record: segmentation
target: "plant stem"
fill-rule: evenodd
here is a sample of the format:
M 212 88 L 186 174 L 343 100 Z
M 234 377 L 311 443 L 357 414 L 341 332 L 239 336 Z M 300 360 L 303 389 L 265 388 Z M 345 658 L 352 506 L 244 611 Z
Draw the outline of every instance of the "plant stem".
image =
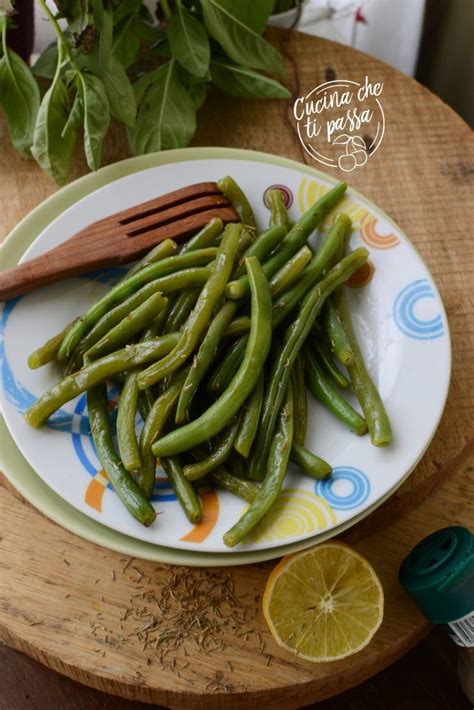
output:
M 160 4 L 164 15 L 167 18 L 171 17 L 171 12 L 168 0 L 160 0 Z
M 2 49 L 5 54 L 6 54 L 7 46 L 7 18 L 5 17 L 0 17 L 1 29 Z
M 51 23 L 58 39 L 58 66 L 59 68 L 66 56 L 76 73 L 80 73 L 75 61 L 72 55 L 68 41 L 55 17 L 47 5 L 45 0 L 38 0 L 41 7 Z

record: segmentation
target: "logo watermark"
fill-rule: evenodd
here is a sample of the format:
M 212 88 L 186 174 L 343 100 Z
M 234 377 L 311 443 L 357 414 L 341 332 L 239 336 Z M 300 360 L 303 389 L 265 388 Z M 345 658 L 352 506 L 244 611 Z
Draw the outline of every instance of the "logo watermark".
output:
M 380 99 L 383 89 L 383 83 L 371 83 L 366 75 L 362 83 L 349 80 L 333 80 L 320 85 L 304 96 L 297 98 L 293 107 L 293 113 L 296 120 L 298 136 L 306 152 L 320 163 L 329 167 L 338 167 L 344 171 L 350 172 L 364 165 L 380 146 L 385 132 L 385 117 Z

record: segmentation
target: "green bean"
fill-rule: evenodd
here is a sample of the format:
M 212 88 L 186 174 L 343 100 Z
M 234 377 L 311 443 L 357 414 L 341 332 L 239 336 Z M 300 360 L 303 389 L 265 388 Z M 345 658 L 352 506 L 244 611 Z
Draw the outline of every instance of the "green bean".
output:
M 257 430 L 263 400 L 264 386 L 264 380 L 262 375 L 258 380 L 254 389 L 245 403 L 242 418 L 238 432 L 234 442 L 234 448 L 243 458 L 248 458 Z
M 296 282 L 300 275 L 311 260 L 313 256 L 311 248 L 304 246 L 277 271 L 270 281 L 270 290 L 273 298 L 286 290 Z
M 116 374 L 154 360 L 171 350 L 177 342 L 179 335 L 174 333 L 163 337 L 143 343 L 128 346 L 95 361 L 81 370 L 66 377 L 41 396 L 25 413 L 25 420 L 33 427 L 41 427 L 52 413 L 63 405 L 91 387 Z
M 293 397 L 294 415 L 294 442 L 302 446 L 305 442 L 307 429 L 307 394 L 305 378 L 305 372 L 304 359 L 301 353 L 296 358 L 291 375 Z
M 256 230 L 256 223 L 253 211 L 247 198 L 242 190 L 231 176 L 226 176 L 217 182 L 219 188 L 224 195 L 228 198 L 238 215 L 243 225 L 251 229 Z
M 233 475 L 238 478 L 242 480 L 247 480 L 247 473 L 245 467 L 244 469 L 246 463 L 244 459 L 234 451 L 230 453 L 229 457 L 226 462 L 226 467 L 228 467 Z
M 165 323 L 169 310 L 169 305 L 159 313 L 142 333 L 140 338 L 140 342 L 145 342 L 157 337 L 165 335 L 163 332 L 163 324 Z M 156 398 L 156 393 L 154 393 L 152 388 L 147 388 L 144 390 L 139 390 L 140 392 L 138 402 L 141 415 L 143 420 L 145 421 L 153 405 Z
M 190 369 L 178 401 L 176 416 L 176 423 L 182 423 L 188 418 L 189 410 L 194 396 L 201 382 L 213 361 L 220 340 L 225 330 L 232 319 L 238 307 L 236 303 L 227 301 L 223 305 L 213 319 L 203 340 L 197 354 L 194 356 L 192 365 Z
M 192 484 L 184 475 L 179 460 L 175 457 L 167 457 L 161 459 L 161 463 L 170 481 L 176 496 L 188 520 L 193 524 L 199 523 L 202 517 L 202 504 Z
M 233 527 L 224 534 L 223 541 L 226 546 L 233 547 L 244 539 L 262 520 L 275 501 L 282 487 L 288 466 L 293 437 L 293 411 L 291 382 L 286 387 L 285 401 L 278 414 L 278 424 L 270 446 L 265 478 L 260 489 L 244 514 Z
M 259 260 L 261 262 L 278 247 L 281 242 L 286 235 L 286 232 L 284 228 L 280 226 L 270 228 L 261 234 L 257 238 L 244 254 L 233 274 L 233 278 L 239 278 L 245 274 L 245 258 L 252 256 L 256 256 Z
M 221 488 L 230 492 L 242 498 L 248 502 L 251 503 L 259 492 L 259 487 L 253 482 L 241 479 L 231 473 L 223 466 L 211 471 L 210 479 Z
M 220 218 L 214 217 L 195 235 L 181 246 L 180 253 L 183 254 L 192 251 L 213 246 L 215 241 L 223 231 L 223 223 Z
M 349 376 L 355 393 L 366 419 L 372 444 L 376 446 L 386 446 L 392 441 L 392 432 L 389 419 L 379 393 L 366 368 L 353 327 L 344 291 L 341 287 L 334 294 L 334 304 L 339 320 L 348 340 L 353 356 L 352 362 L 347 365 Z
M 330 299 L 329 298 L 324 307 L 322 312 L 324 325 L 328 336 L 335 356 L 340 363 L 347 366 L 353 361 L 354 357 L 351 347 L 346 334 L 340 323 L 339 317 Z
M 237 414 L 234 421 L 219 436 L 211 452 L 207 457 L 196 462 L 185 466 L 183 469 L 184 474 L 188 480 L 195 481 L 203 477 L 216 468 L 225 462 L 233 446 L 236 435 L 239 428 L 241 416 Z
M 342 196 L 347 188 L 346 183 L 341 182 L 329 191 L 308 210 L 304 213 L 284 238 L 278 251 L 263 264 L 263 269 L 267 278 L 271 278 L 306 242 L 308 238 L 327 213 Z M 233 299 L 240 299 L 247 295 L 249 291 L 248 277 L 243 277 L 237 281 L 234 281 L 228 284 L 226 290 L 226 296 Z
M 84 361 L 86 364 L 115 350 L 131 341 L 135 335 L 151 322 L 156 315 L 167 306 L 168 300 L 163 297 L 161 293 L 155 293 L 139 306 L 128 314 L 122 321 L 115 326 L 98 341 L 88 350 L 84 353 Z
M 323 479 L 330 475 L 332 471 L 332 467 L 324 460 L 313 453 L 305 447 L 293 441 L 290 457 L 290 460 L 302 470 L 307 475 L 314 479 L 319 480 Z
M 117 285 L 122 283 L 142 269 L 151 264 L 171 256 L 176 252 L 178 245 L 171 239 L 166 239 L 151 250 L 140 260 L 133 265 L 117 283 Z
M 94 345 L 115 326 L 122 322 L 130 313 L 143 303 L 151 296 L 156 293 L 161 292 L 161 287 L 160 278 L 145 285 L 129 297 L 103 315 L 86 335 L 81 340 L 79 344 L 75 349 L 64 370 L 64 374 L 71 374 L 82 367 L 84 353 Z
M 139 387 L 143 389 L 165 378 L 183 365 L 192 353 L 207 328 L 214 308 L 221 298 L 233 267 L 240 234 L 242 227 L 236 224 L 227 224 L 222 242 L 218 249 L 211 274 L 200 294 L 195 307 L 184 325 L 180 334 L 180 340 L 172 352 L 140 373 L 138 380 Z
M 152 493 L 155 479 L 156 463 L 156 458 L 151 449 L 154 440 L 159 437 L 177 401 L 187 373 L 188 372 L 184 371 L 174 377 L 169 387 L 155 400 L 148 413 L 140 437 L 140 449 L 142 465 L 138 473 L 137 480 L 140 487 L 146 496 L 150 497 Z
M 184 291 L 177 296 L 174 302 L 169 309 L 166 321 L 163 330 L 163 334 L 179 331 L 181 327 L 186 321 L 195 305 L 199 295 L 200 289 L 191 289 L 193 290 Z
M 286 207 L 284 201 L 282 191 L 278 188 L 269 191 L 266 195 L 267 205 L 270 210 L 270 221 L 269 223 L 270 227 L 280 225 L 284 227 L 286 231 L 289 231 L 291 227 Z
M 219 218 L 212 218 L 196 235 L 182 245 L 180 252 L 182 254 L 199 249 L 214 246 L 217 239 L 221 234 L 223 230 L 223 221 Z M 185 321 L 195 304 L 198 292 L 196 292 L 196 296 L 191 306 L 192 299 L 191 295 L 184 295 L 184 293 L 175 298 L 171 298 L 166 317 L 170 322 L 164 327 L 164 333 L 177 331 Z
M 140 305 L 149 297 L 160 290 L 160 284 L 156 281 L 148 283 L 122 302 L 104 314 L 87 334 L 81 340 L 75 348 L 63 370 L 63 374 L 67 375 L 78 370 L 83 364 L 83 356 L 88 350 L 116 325 L 122 321 L 129 313 Z M 177 246 L 175 242 L 168 239 L 161 243 L 150 252 L 139 262 L 132 267 L 116 285 L 120 284 L 148 264 L 168 257 L 176 250 Z
M 139 395 L 137 404 L 137 408 L 144 422 L 148 416 L 152 406 L 152 393 L 148 390 L 139 391 Z
M 281 324 L 299 302 L 315 284 L 323 271 L 331 261 L 339 246 L 343 240 L 351 223 L 345 215 L 337 215 L 334 222 L 316 254 L 303 272 L 296 284 L 283 294 L 273 306 L 273 312 L 272 323 L 274 328 Z M 242 336 L 227 353 L 215 371 L 208 384 L 209 390 L 218 392 L 225 388 L 234 375 L 243 356 L 248 336 Z
M 325 371 L 330 377 L 336 385 L 342 389 L 349 389 L 351 384 L 345 375 L 339 370 L 332 357 L 330 350 L 326 345 L 323 339 L 324 335 L 316 323 L 310 336 L 310 339 L 318 360 Z
M 183 270 L 189 267 L 196 267 L 208 263 L 214 259 L 217 251 L 214 247 L 194 251 L 169 257 L 145 267 L 122 283 L 115 286 L 98 301 L 73 325 L 64 338 L 58 353 L 58 360 L 63 361 L 69 357 L 81 339 L 112 306 L 122 301 L 133 293 L 146 283 L 171 273 Z M 179 274 L 172 273 L 173 277 Z
M 102 384 L 90 388 L 87 393 L 87 403 L 91 432 L 98 457 L 107 477 L 117 494 L 128 510 L 137 520 L 146 526 L 150 525 L 155 521 L 156 515 L 154 508 L 144 496 L 138 486 L 129 473 L 124 467 L 114 448 L 111 425 L 109 419 L 106 386 Z
M 309 388 L 314 396 L 337 418 L 350 429 L 355 433 L 360 436 L 366 433 L 367 429 L 367 424 L 364 418 L 346 401 L 328 378 L 311 350 L 307 347 L 305 355 L 306 359 L 306 375 Z
M 237 258 L 241 258 L 246 252 L 251 247 L 255 240 L 255 232 L 249 230 L 245 228 L 243 228 L 240 235 L 239 240 L 237 251 Z
M 237 371 L 244 356 L 248 341 L 248 335 L 243 335 L 240 339 L 235 342 L 226 353 L 223 359 L 219 364 L 210 378 L 208 382 L 208 390 L 212 392 L 222 392 L 229 384 Z
M 69 330 L 75 322 L 75 319 L 70 322 L 58 333 L 48 340 L 41 346 L 29 355 L 27 362 L 30 369 L 36 369 L 54 360 L 56 356 L 64 336 Z
M 250 329 L 250 318 L 247 316 L 242 316 L 233 319 L 223 334 L 225 338 L 234 338 L 237 336 L 248 333 Z
M 255 450 L 250 460 L 249 476 L 256 481 L 263 475 L 275 423 L 295 360 L 303 345 L 318 315 L 325 300 L 336 288 L 347 280 L 368 258 L 368 250 L 360 248 L 346 257 L 329 271 L 325 277 L 311 290 L 307 294 L 301 303 L 295 320 L 287 329 L 284 336 L 284 343 L 280 354 L 273 363 L 268 378 L 268 386 L 265 396 Z
M 198 291 L 196 291 L 196 296 L 194 299 L 189 295 L 181 294 L 175 298 L 171 298 L 165 320 L 169 320 L 164 329 L 163 333 L 177 331 L 185 321 L 194 306 L 197 299 Z M 198 233 L 187 242 L 184 243 L 180 250 L 181 254 L 215 245 L 216 240 L 223 231 L 223 224 L 221 218 L 212 218 Z
M 135 423 L 138 404 L 139 390 L 137 384 L 137 371 L 133 369 L 127 376 L 120 396 L 117 415 L 117 421 L 116 425 L 117 433 L 117 441 L 120 455 L 123 465 L 129 472 L 140 468 L 141 464 L 141 458 L 137 440 Z
M 190 423 L 168 434 L 153 445 L 153 452 L 158 456 L 173 455 L 190 449 L 214 436 L 225 428 L 239 410 L 254 388 L 260 376 L 269 351 L 271 339 L 271 298 L 267 281 L 257 257 L 250 257 L 246 261 L 251 287 L 251 330 L 243 361 L 228 388 L 202 415 Z
M 272 326 L 274 330 L 283 322 L 293 309 L 317 282 L 321 272 L 313 269 L 312 264 L 316 258 L 321 257 L 320 265 L 322 270 L 322 264 L 328 265 L 328 252 L 323 259 L 323 254 L 329 238 L 337 236 L 341 240 L 347 228 L 341 223 L 330 230 L 321 247 L 322 251 L 318 251 L 313 260 L 308 266 L 297 284 L 284 293 L 281 297 L 273 306 Z M 215 392 L 221 392 L 230 381 L 235 373 L 241 361 L 246 345 L 248 336 L 242 335 L 225 355 L 214 372 L 208 383 L 208 390 Z M 305 273 L 311 268 L 311 279 L 305 279 Z M 360 249 L 354 251 L 361 255 Z M 333 244 L 333 248 L 337 248 L 337 244 Z
M 144 329 L 139 342 L 145 342 L 150 339 L 158 337 L 159 335 L 163 335 L 162 331 L 164 322 L 165 323 L 168 312 L 168 308 L 166 308 L 157 315 L 149 325 L 148 327 Z M 168 298 L 168 303 L 170 300 Z
M 273 318 L 276 326 L 282 322 L 318 280 L 325 269 L 330 266 L 333 258 L 351 226 L 352 222 L 346 215 L 339 213 L 335 218 L 325 238 L 314 256 L 296 283 L 273 304 Z

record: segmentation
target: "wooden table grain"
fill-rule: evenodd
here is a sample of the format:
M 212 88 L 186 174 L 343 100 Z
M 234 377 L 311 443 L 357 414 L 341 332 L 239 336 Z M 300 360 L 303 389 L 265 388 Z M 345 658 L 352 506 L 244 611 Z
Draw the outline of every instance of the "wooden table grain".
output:
M 131 637 L 125 647 L 108 644 L 89 630 L 100 613 L 104 629 L 117 624 L 117 611 L 139 588 L 156 589 L 168 579 L 172 569 L 142 561 L 139 565 L 142 581 L 131 573 L 123 556 L 86 543 L 48 521 L 23 500 L 5 480 L 0 487 L 0 639 L 62 673 L 93 687 L 136 700 L 181 707 L 296 707 L 336 695 L 377 673 L 399 658 L 427 633 L 429 627 L 398 585 L 397 572 L 402 557 L 428 532 L 452 523 L 472 524 L 473 466 L 473 320 L 473 242 L 469 236 L 472 208 L 473 149 L 471 132 L 458 115 L 414 81 L 371 57 L 334 43 L 296 33 L 272 30 L 271 37 L 287 59 L 288 79 L 294 96 L 302 95 L 330 77 L 384 82 L 383 104 L 388 125 L 382 145 L 366 166 L 350 175 L 350 182 L 397 221 L 416 245 L 437 281 L 448 313 L 453 346 L 453 377 L 445 415 L 430 449 L 403 487 L 383 506 L 344 537 L 373 563 L 383 582 L 386 599 L 385 621 L 372 643 L 358 656 L 333 664 L 313 665 L 288 657 L 271 641 L 259 612 L 252 623 L 272 658 L 270 666 L 255 650 L 239 646 L 230 627 L 221 629 L 227 651 L 204 658 L 192 652 L 193 665 L 177 675 L 174 668 L 153 659 L 148 665 L 139 641 Z M 314 165 L 296 137 L 290 102 L 242 102 L 213 93 L 200 113 L 194 145 L 221 145 L 267 151 Z M 0 239 L 22 218 L 57 188 L 32 162 L 21 161 L 9 145 L 3 121 L 0 125 Z M 244 590 L 259 598 L 272 563 L 230 570 L 240 606 L 245 609 Z M 337 700 L 326 701 L 321 708 L 378 707 L 383 693 L 378 676 L 360 689 L 359 700 L 351 701 L 355 690 Z M 117 127 L 104 144 L 105 163 L 128 156 L 123 134 Z M 30 696 L 30 707 L 48 707 L 48 683 L 63 693 L 53 675 L 47 675 L 40 705 Z M 83 695 L 84 702 L 73 707 L 108 707 L 109 700 Z M 6 707 L 16 710 L 25 706 L 24 688 L 18 683 L 16 699 Z M 19 659 L 15 673 L 34 672 L 32 662 Z M 417 670 L 402 660 L 400 680 Z M 388 683 L 387 708 L 396 696 L 396 683 Z M 84 173 L 84 160 L 77 158 L 74 177 Z M 426 703 L 436 709 L 436 701 L 425 685 Z M 1 648 L 10 668 L 14 654 Z M 120 571 L 112 586 L 110 570 Z M 227 662 L 232 659 L 236 668 L 232 672 Z M 444 665 L 436 666 L 440 680 Z M 457 691 L 458 708 L 464 707 Z M 334 169 L 336 177 L 348 177 Z M 189 571 L 189 577 L 204 573 Z

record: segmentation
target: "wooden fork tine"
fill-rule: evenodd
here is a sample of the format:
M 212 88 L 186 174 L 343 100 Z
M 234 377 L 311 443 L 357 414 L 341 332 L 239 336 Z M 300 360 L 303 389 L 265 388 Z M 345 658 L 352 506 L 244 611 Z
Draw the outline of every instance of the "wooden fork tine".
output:
M 166 209 L 190 200 L 210 195 L 223 195 L 215 182 L 205 182 L 188 186 L 174 191 L 140 204 L 111 215 L 115 220 L 121 224 L 126 224 L 130 223 L 159 211 L 159 210 Z
M 139 236 L 151 230 L 174 221 L 217 207 L 225 207 L 229 206 L 228 200 L 222 194 L 199 197 L 195 199 L 191 199 L 151 213 L 145 209 L 145 215 L 137 215 L 134 221 L 127 220 L 126 222 L 119 220 L 120 231 L 127 235 L 127 237 L 135 239 Z
M 182 217 L 176 221 L 172 221 L 167 224 L 157 226 L 154 230 L 153 228 L 140 235 L 129 238 L 129 242 L 133 242 L 134 253 L 138 258 L 141 254 L 137 254 L 137 243 L 143 251 L 143 254 L 159 242 L 169 238 L 179 242 L 189 235 L 205 226 L 212 218 L 219 218 L 225 223 L 238 221 L 238 217 L 232 207 L 217 207 L 206 211 Z M 132 259 L 125 257 L 121 263 L 127 263 Z

